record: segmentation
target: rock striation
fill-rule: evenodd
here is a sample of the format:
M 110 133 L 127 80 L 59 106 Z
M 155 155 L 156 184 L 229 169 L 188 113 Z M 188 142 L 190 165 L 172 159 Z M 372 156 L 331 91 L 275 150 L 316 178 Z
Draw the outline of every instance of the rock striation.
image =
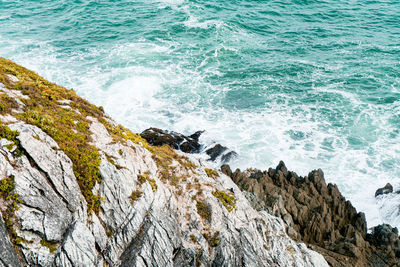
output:
M 400 262 L 400 241 L 397 230 L 387 225 L 374 227 L 371 234 L 367 234 L 367 228 L 364 214 L 356 210 L 341 194 L 335 184 L 326 184 L 322 170 L 314 170 L 304 177 L 300 177 L 295 173 L 288 170 L 282 160 L 276 168 L 269 168 L 267 172 L 254 169 L 249 169 L 242 172 L 238 169 L 232 172 L 229 166 L 224 164 L 221 168 L 222 172 L 226 174 L 243 190 L 254 208 L 260 211 L 265 209 L 269 213 L 282 218 L 286 224 L 288 234 L 296 240 L 305 242 L 309 247 L 322 254 L 331 266 L 398 266 Z

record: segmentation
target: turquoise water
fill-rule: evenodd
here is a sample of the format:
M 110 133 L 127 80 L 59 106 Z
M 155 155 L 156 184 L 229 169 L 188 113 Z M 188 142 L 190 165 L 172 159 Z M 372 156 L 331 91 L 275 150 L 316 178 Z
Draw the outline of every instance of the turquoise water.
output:
M 376 189 L 389 181 L 398 189 L 400 184 L 400 0 L 376 1 L 299 0 L 277 1 L 189 1 L 185 0 L 143 1 L 118 1 L 38 0 L 10 1 L 0 0 L 0 55 L 11 59 L 66 87 L 75 89 L 78 94 L 103 107 L 114 118 L 137 132 L 151 126 L 175 130 L 188 134 L 201 129 L 207 130 L 202 140 L 209 145 L 213 140 L 234 149 L 240 156 L 232 165 L 236 167 L 256 167 L 265 169 L 276 165 L 281 158 L 290 168 L 305 176 L 310 169 L 323 168 L 327 181 L 336 183 L 345 195 L 360 210 L 366 212 L 369 226 L 385 221 L 399 226 L 399 197 L 391 196 L 377 200 L 373 197 Z

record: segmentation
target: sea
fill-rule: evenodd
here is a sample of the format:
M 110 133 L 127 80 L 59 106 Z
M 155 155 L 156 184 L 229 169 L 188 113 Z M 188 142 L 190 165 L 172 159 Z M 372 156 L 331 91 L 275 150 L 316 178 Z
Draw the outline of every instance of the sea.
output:
M 265 169 L 276 166 L 281 159 L 290 169 L 303 176 L 313 169 L 322 168 L 327 182 L 336 183 L 342 193 L 358 210 L 365 213 L 369 227 L 382 223 L 400 227 L 400 194 L 393 193 L 375 198 L 375 190 L 391 182 L 395 192 L 400 190 L 400 0 L 394 0 L 202 0 L 0 0 L 0 55 L 33 70 L 49 80 L 74 90 L 81 96 L 100 106 L 116 121 L 138 133 L 151 126 L 187 134 L 200 130 L 206 130 L 200 140 L 207 145 L 219 143 L 237 152 L 239 156 L 230 163 L 231 167 L 244 169 L 250 167 Z

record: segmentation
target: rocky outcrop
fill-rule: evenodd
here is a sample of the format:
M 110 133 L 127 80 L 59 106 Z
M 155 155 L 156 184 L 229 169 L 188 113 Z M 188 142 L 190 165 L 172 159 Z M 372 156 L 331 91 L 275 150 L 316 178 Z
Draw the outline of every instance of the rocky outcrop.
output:
M 175 149 L 180 150 L 186 153 L 194 153 L 205 152 L 209 157 L 208 161 L 217 161 L 222 164 L 227 163 L 239 155 L 226 147 L 219 144 L 212 145 L 204 148 L 199 142 L 199 137 L 205 131 L 198 131 L 188 137 L 180 133 L 175 132 L 171 131 L 163 130 L 156 128 L 150 128 L 145 130 L 141 133 L 141 137 L 145 139 L 149 144 L 157 146 L 168 145 Z
M 336 185 L 325 183 L 323 172 L 319 169 L 310 173 L 305 177 L 299 177 L 296 173 L 288 171 L 284 163 L 280 162 L 276 168 L 265 171 L 250 169 L 242 172 L 238 169 L 233 173 L 227 165 L 222 166 L 221 170 L 230 177 L 241 189 L 245 191 L 248 199 L 257 210 L 265 210 L 274 215 L 281 217 L 287 225 L 287 232 L 292 238 L 303 241 L 315 250 L 323 254 L 331 266 L 393 266 L 400 263 L 398 252 L 399 248 L 399 238 L 396 230 L 391 230 L 387 227 L 381 228 L 374 228 L 372 235 L 367 235 L 366 221 L 363 213 L 358 213 L 352 205 L 340 193 Z M 384 237 L 384 241 L 380 241 Z
M 388 194 L 393 192 L 393 186 L 389 183 L 387 183 L 384 187 L 377 189 L 377 191 L 375 193 L 375 197 L 379 196 L 380 195 Z
M 228 148 L 219 144 L 217 144 L 212 147 L 207 149 L 206 149 L 205 153 L 210 156 L 209 160 L 211 161 L 215 161 L 219 158 L 220 158 L 220 162 L 223 164 L 228 162 L 234 158 L 237 157 L 237 153 L 228 149 Z
M 150 128 L 145 130 L 141 133 L 141 137 L 145 139 L 150 145 L 160 146 L 165 144 L 182 151 L 188 153 L 198 153 L 201 146 L 199 142 L 199 138 L 203 131 L 198 131 L 190 136 L 186 136 L 182 134 L 171 131 L 162 130 L 157 128 Z

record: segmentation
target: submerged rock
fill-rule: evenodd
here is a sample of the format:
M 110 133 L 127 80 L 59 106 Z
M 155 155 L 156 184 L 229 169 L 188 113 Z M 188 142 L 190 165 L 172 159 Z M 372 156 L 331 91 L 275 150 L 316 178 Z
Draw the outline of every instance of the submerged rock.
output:
M 393 188 L 391 184 L 389 183 L 388 183 L 383 187 L 378 189 L 375 193 L 375 197 L 380 196 L 378 195 L 388 194 L 393 192 Z
M 286 224 L 287 232 L 292 238 L 305 242 L 313 249 L 323 254 L 325 258 L 331 266 L 392 266 L 400 263 L 399 246 L 399 238 L 397 230 L 391 230 L 390 226 L 375 227 L 372 235 L 367 235 L 367 230 L 365 216 L 362 212 L 358 212 L 341 194 L 335 184 L 326 185 L 323 173 L 321 169 L 310 172 L 306 177 L 300 177 L 295 173 L 288 170 L 282 160 L 275 169 L 270 168 L 267 172 L 254 169 L 249 169 L 242 172 L 238 169 L 233 173 L 228 165 L 223 165 L 221 170 L 232 178 L 235 183 L 243 190 L 249 192 L 246 195 L 253 207 L 259 210 L 265 210 L 274 215 L 282 218 Z

